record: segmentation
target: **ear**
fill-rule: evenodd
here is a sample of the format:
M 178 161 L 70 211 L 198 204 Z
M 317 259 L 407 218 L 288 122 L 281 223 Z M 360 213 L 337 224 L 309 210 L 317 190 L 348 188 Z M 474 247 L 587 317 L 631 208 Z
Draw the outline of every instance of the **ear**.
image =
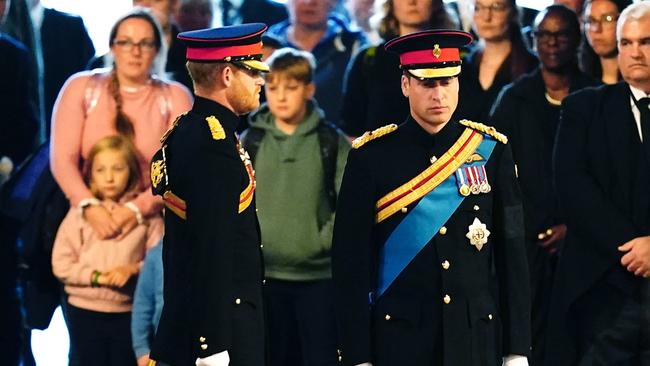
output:
M 227 66 L 222 69 L 221 74 L 219 80 L 220 78 L 221 83 L 227 87 L 228 87 L 233 84 L 232 83 L 235 76 L 235 72 L 232 66 Z
M 306 87 L 306 94 L 309 99 L 313 98 L 316 90 L 316 87 L 314 82 L 310 82 Z
M 410 78 L 404 75 L 402 75 L 401 78 L 401 87 L 403 95 L 408 98 L 409 97 L 410 79 Z

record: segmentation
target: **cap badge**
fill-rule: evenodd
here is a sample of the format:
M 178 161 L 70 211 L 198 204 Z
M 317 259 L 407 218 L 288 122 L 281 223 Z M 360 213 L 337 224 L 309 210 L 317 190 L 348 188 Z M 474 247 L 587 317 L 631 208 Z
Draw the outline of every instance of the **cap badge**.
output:
M 442 52 L 440 48 L 439 44 L 435 44 L 433 49 L 432 52 L 433 56 L 436 58 L 440 58 Z
M 485 224 L 481 223 L 478 218 L 474 218 L 473 223 L 469 226 L 468 230 L 469 230 L 466 236 L 469 239 L 472 246 L 475 246 L 478 251 L 482 250 L 483 245 L 487 243 L 490 233 L 487 229 Z

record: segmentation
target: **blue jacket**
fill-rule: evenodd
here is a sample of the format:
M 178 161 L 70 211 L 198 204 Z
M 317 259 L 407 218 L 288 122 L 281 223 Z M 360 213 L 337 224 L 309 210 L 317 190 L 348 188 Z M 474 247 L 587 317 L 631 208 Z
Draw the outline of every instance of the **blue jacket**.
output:
M 367 41 L 363 32 L 350 30 L 342 20 L 335 16 L 329 16 L 327 32 L 311 52 L 315 57 L 317 64 L 315 72 L 315 79 L 316 89 L 315 98 L 325 113 L 326 119 L 338 125 L 340 118 L 340 107 L 342 100 L 343 77 L 349 62 L 359 49 L 365 45 Z M 291 24 L 287 20 L 269 27 L 266 35 L 275 39 L 284 47 L 300 48 L 290 42 L 286 34 Z
M 163 305 L 163 274 L 162 251 L 162 242 L 151 249 L 147 254 L 140 274 L 138 280 L 135 292 L 133 305 L 131 327 L 132 345 L 137 358 L 150 353 L 150 346 L 159 322 Z

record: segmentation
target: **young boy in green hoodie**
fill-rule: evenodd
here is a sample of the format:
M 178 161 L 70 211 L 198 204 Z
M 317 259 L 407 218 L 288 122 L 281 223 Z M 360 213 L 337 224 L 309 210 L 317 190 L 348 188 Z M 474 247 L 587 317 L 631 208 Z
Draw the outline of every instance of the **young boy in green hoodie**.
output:
M 253 162 L 256 176 L 256 203 L 261 230 L 265 267 L 265 301 L 268 311 L 270 366 L 317 365 L 337 365 L 337 340 L 332 295 L 330 251 L 336 199 L 350 146 L 345 137 L 323 118 L 324 114 L 313 99 L 315 88 L 313 80 L 315 61 L 310 53 L 289 48 L 284 48 L 275 51 L 267 61 L 271 70 L 266 76 L 265 90 L 267 101 L 250 119 L 250 127 L 242 136 L 242 141 Z

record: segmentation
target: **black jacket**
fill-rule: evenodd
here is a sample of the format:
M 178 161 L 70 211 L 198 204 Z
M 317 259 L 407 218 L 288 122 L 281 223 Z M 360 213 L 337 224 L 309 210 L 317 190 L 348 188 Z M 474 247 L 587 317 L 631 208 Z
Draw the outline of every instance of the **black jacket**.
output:
M 238 152 L 235 127 L 240 119 L 228 109 L 213 101 L 197 97 L 191 111 L 182 117 L 173 132 L 165 142 L 166 172 L 168 179 L 165 191 L 170 191 L 186 203 L 186 219 L 172 211 L 166 198 L 165 231 L 163 251 L 164 281 L 164 305 L 160 322 L 152 349 L 151 358 L 175 366 L 192 365 L 197 357 L 203 358 L 225 350 L 229 352 L 231 366 L 258 366 L 264 363 L 264 332 L 262 302 L 262 290 L 263 272 L 259 230 L 254 201 L 239 213 L 240 197 L 251 181 Z M 223 139 L 205 119 L 210 116 L 216 117 L 223 129 Z M 162 159 L 158 153 L 153 160 Z
M 84 70 L 88 62 L 95 54 L 94 46 L 87 32 L 81 17 L 61 12 L 53 9 L 45 8 L 41 30 L 41 39 L 44 68 L 44 83 L 45 117 L 48 138 L 53 106 L 61 88 L 65 82 L 72 74 Z
M 527 355 L 530 347 L 528 282 L 520 196 L 509 146 L 498 143 L 486 165 L 487 175 L 492 185 L 491 193 L 468 196 L 444 225 L 446 230 L 435 236 L 415 257 L 374 305 L 369 306 L 369 293 L 376 291 L 379 262 L 378 253 L 389 236 L 406 215 L 400 212 L 375 225 L 375 205 L 378 199 L 413 178 L 431 165 L 431 156 L 441 157 L 457 140 L 465 128 L 456 121 L 449 122 L 437 135 L 429 135 L 411 117 L 395 131 L 350 152 L 339 197 L 333 244 L 333 276 L 336 288 L 335 299 L 341 330 L 341 351 L 344 366 L 371 361 L 375 366 L 500 365 L 502 356 L 509 354 Z M 475 217 L 482 221 L 492 233 L 487 244 L 479 252 L 465 236 Z M 409 212 L 416 206 L 416 202 L 407 207 Z M 447 305 L 443 301 L 445 295 L 449 296 Z
M 569 365 L 575 362 L 578 341 L 570 331 L 578 325 L 568 314 L 571 306 L 582 294 L 606 283 L 617 288 L 622 296 L 615 298 L 604 298 L 591 306 L 598 308 L 608 307 L 610 319 L 600 319 L 605 323 L 613 321 L 617 313 L 616 309 L 626 297 L 636 296 L 639 286 L 643 280 L 627 272 L 620 264 L 622 254 L 617 247 L 637 237 L 650 235 L 650 195 L 647 188 L 650 183 L 648 164 L 645 159 L 630 105 L 630 91 L 628 85 L 623 82 L 618 84 L 585 89 L 567 97 L 564 101 L 554 156 L 555 182 L 567 219 L 568 233 L 558 266 L 552 301 L 545 360 L 547 365 Z

